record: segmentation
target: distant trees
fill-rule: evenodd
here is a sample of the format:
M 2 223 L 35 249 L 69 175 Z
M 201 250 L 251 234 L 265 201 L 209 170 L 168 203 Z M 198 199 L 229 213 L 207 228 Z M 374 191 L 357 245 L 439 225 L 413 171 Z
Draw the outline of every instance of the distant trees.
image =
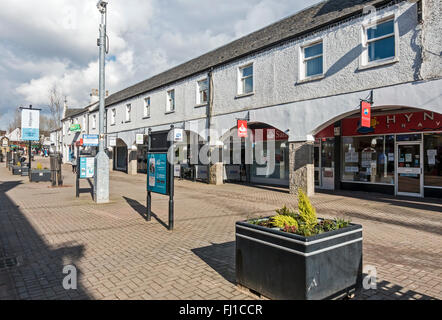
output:
M 54 126 L 50 129 L 57 129 L 61 127 L 61 119 L 63 115 L 63 101 L 64 101 L 62 93 L 59 89 L 56 84 L 54 84 L 49 91 L 49 102 L 48 106 L 51 114 L 52 120 L 52 121 L 51 125 Z

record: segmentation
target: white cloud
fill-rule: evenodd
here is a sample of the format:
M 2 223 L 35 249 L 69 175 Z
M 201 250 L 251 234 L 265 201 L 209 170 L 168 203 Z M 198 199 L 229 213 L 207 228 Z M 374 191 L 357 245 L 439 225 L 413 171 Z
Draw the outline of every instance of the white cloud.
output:
M 140 81 L 222 45 L 236 38 L 296 12 L 317 0 L 294 1 L 290 0 L 228 0 L 218 1 L 196 0 L 109 0 L 108 33 L 110 41 L 110 51 L 106 68 L 106 87 L 112 93 Z M 49 88 L 55 83 L 61 87 L 72 107 L 83 107 L 88 103 L 90 90 L 98 87 L 98 49 L 96 42 L 100 17 L 95 0 L 78 0 L 74 1 L 60 0 L 2 0 L 0 15 L 0 89 L 4 94 L 0 98 L 0 128 L 4 127 L 18 105 L 30 104 L 43 106 L 47 104 Z

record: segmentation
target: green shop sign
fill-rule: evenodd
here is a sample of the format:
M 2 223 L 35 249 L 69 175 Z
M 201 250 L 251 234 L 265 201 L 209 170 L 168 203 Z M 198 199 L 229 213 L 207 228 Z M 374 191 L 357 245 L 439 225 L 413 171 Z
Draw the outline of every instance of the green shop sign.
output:
M 73 132 L 81 132 L 81 125 L 79 124 L 72 124 L 70 127 L 70 131 Z

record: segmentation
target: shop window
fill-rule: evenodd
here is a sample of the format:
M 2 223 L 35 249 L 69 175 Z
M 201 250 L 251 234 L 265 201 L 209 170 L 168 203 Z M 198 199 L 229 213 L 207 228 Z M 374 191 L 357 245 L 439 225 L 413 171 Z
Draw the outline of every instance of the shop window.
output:
M 394 184 L 395 153 L 394 152 L 395 140 L 392 134 L 387 136 L 376 136 L 354 137 L 343 137 L 342 172 L 342 181 L 374 183 Z
M 429 133 L 424 135 L 424 185 L 430 187 L 442 187 L 442 133 Z

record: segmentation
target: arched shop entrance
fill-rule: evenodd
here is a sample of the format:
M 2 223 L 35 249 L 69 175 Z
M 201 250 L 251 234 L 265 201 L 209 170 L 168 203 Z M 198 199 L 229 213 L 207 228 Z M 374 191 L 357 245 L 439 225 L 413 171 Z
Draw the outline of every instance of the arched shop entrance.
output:
M 343 189 L 382 192 L 394 195 L 402 195 L 420 197 L 442 197 L 442 114 L 414 108 L 396 107 L 379 107 L 373 110 L 371 128 L 359 128 L 359 113 L 347 116 L 320 130 L 315 135 L 315 181 L 316 187 L 324 189 Z
M 228 149 L 230 154 L 224 154 L 224 180 L 231 182 L 246 182 L 254 184 L 259 184 L 289 187 L 289 152 L 288 135 L 280 130 L 270 125 L 259 122 L 248 123 L 248 127 L 251 137 L 245 138 L 241 138 L 241 155 L 233 155 L 234 148 L 233 143 L 237 136 L 237 127 L 234 127 L 223 140 L 225 147 L 228 143 L 231 147 L 224 149 Z M 258 149 L 262 154 L 258 155 L 266 161 L 274 160 L 274 168 L 265 164 L 259 164 L 255 156 Z M 251 144 L 252 159 L 251 163 L 247 163 L 246 158 L 246 149 L 247 151 L 246 138 Z M 268 150 L 268 140 L 275 140 L 275 154 L 267 154 Z M 256 134 L 258 129 L 262 130 L 262 134 Z M 268 171 L 262 174 L 264 168 Z M 275 157 L 271 160 L 269 157 Z
M 122 139 L 118 138 L 116 140 L 116 146 L 114 147 L 113 158 L 113 169 L 117 171 L 122 171 L 127 173 L 128 169 L 128 148 L 126 144 Z

